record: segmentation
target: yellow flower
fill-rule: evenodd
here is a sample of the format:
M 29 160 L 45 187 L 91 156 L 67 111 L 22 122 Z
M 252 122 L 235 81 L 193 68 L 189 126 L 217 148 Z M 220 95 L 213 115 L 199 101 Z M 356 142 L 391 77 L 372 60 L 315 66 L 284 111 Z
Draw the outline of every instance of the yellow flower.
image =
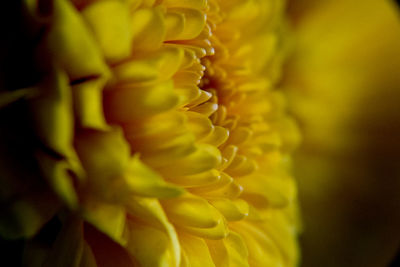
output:
M 230 266 L 295 266 L 298 261 L 297 237 L 298 225 L 296 202 L 296 186 L 290 173 L 291 153 L 299 141 L 299 135 L 291 118 L 286 114 L 285 97 L 279 89 L 282 67 L 291 45 L 284 1 L 150 0 L 70 0 L 47 1 L 26 0 L 13 7 L 19 21 L 10 35 L 15 46 L 7 46 L 6 67 L 1 94 L 1 183 L 2 215 L 0 219 L 0 234 L 6 238 L 27 238 L 23 263 L 34 266 Z

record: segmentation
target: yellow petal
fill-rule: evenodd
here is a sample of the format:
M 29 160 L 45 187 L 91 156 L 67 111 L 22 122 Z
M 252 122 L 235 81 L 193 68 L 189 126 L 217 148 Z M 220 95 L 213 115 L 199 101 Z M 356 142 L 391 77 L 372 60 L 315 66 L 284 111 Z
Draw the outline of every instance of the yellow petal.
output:
M 207 103 L 204 103 L 195 107 L 191 108 L 191 111 L 197 112 L 202 114 L 208 117 L 212 115 L 218 108 L 218 104 L 209 102 L 205 102 Z
M 211 258 L 209 250 L 206 243 L 204 239 L 192 236 L 185 234 L 179 234 L 179 238 L 182 248 L 182 252 L 187 260 L 187 265 L 183 264 L 182 266 L 201 267 L 214 267 L 216 266 Z
M 29 102 L 32 110 L 32 113 L 36 128 L 36 133 L 47 148 L 66 157 L 74 154 L 72 145 L 73 133 L 73 111 L 71 91 L 68 82 L 67 74 L 58 69 L 49 75 L 48 79 L 44 81 L 39 87 L 40 95 L 36 97 Z
M 252 136 L 253 135 L 253 131 L 247 127 L 239 127 L 232 131 L 232 132 L 229 139 L 229 143 L 235 144 L 236 145 L 240 145 L 244 143 L 249 140 Z
M 203 228 L 211 228 L 216 226 L 222 218 L 221 214 L 212 206 L 205 200 L 201 198 L 189 194 L 176 198 L 160 201 L 166 211 L 170 221 L 175 224 L 185 226 Z
M 188 112 L 184 113 L 186 114 L 188 118 L 188 122 L 189 130 L 195 135 L 197 139 L 201 139 L 206 137 L 212 132 L 214 127 L 208 117 L 202 114 L 194 112 Z
M 91 255 L 89 255 L 90 251 L 94 254 L 95 260 L 96 261 L 94 267 L 97 267 L 99 262 L 105 266 L 126 267 L 131 267 L 138 266 L 138 264 L 127 252 L 125 248 L 111 239 L 105 234 L 98 230 L 90 224 L 86 223 L 84 225 L 84 232 L 85 240 L 88 245 L 83 248 L 88 252 L 83 255 L 81 265 L 80 267 L 86 267 L 82 264 L 88 263 L 88 261 L 90 265 L 92 259 L 90 259 Z M 92 267 L 92 265 L 87 266 Z
M 180 259 L 181 249 L 176 232 L 174 228 L 170 223 L 167 218 L 163 209 L 160 204 L 158 200 L 154 199 L 137 197 L 133 197 L 127 204 L 127 209 L 130 215 L 151 226 L 161 229 L 168 238 L 169 239 L 168 250 L 170 250 L 174 259 L 174 262 L 179 263 Z
M 129 173 L 125 179 L 127 184 L 127 190 L 135 194 L 140 196 L 162 198 L 169 198 L 178 196 L 183 193 L 183 190 L 179 187 L 167 183 L 157 174 L 149 168 L 142 163 L 137 156 L 134 156 L 129 165 Z M 123 189 L 119 190 L 122 191 Z
M 236 266 L 239 267 L 249 267 L 248 258 L 248 252 L 247 247 L 244 241 L 240 235 L 232 231 L 230 231 L 228 236 L 222 240 L 208 240 L 206 241 L 210 251 L 213 260 L 217 267 L 223 267 Z
M 216 147 L 219 147 L 226 142 L 229 137 L 229 130 L 223 127 L 219 126 L 215 126 L 213 130 L 210 135 L 200 141 L 214 146 Z
M 232 177 L 223 172 L 219 172 L 219 179 L 214 183 L 207 185 L 199 187 L 191 188 L 190 191 L 193 192 L 197 194 L 208 193 L 211 191 L 217 190 L 226 186 L 230 184 L 234 181 Z
M 267 206 L 274 207 L 284 207 L 293 200 L 296 194 L 295 185 L 293 180 L 289 177 L 279 176 L 277 175 L 276 177 L 272 176 L 257 175 L 255 176 L 251 176 L 248 178 L 240 179 L 238 180 L 244 189 L 243 198 L 250 201 L 254 205 L 259 208 Z
M 201 10 L 206 8 L 207 6 L 207 0 L 167 0 L 163 1 L 163 4 L 170 8 L 173 7 L 189 8 L 193 9 L 197 9 Z
M 73 184 L 73 179 L 71 173 L 73 173 L 77 178 L 82 177 L 82 171 L 79 160 L 76 155 L 72 145 L 73 135 L 73 114 L 71 94 L 66 75 L 60 71 L 56 70 L 40 87 L 42 95 L 30 101 L 33 117 L 36 124 L 36 133 L 46 149 L 38 151 L 39 162 L 46 178 L 54 189 L 66 202 L 71 207 L 77 205 L 77 198 Z
M 154 227 L 150 226 L 130 220 L 129 225 L 129 230 L 130 238 L 126 248 L 130 254 L 136 259 L 141 266 L 153 266 L 155 267 L 172 266 L 178 267 L 181 260 L 176 258 L 176 251 L 174 250 L 174 246 L 170 236 L 166 233 Z
M 126 228 L 126 211 L 124 207 L 120 205 L 109 204 L 101 201 L 100 199 L 91 198 L 87 198 L 83 203 L 84 208 L 83 215 L 86 221 L 90 222 L 94 226 L 100 231 L 119 244 L 124 245 L 127 243 Z
M 175 90 L 179 95 L 181 99 L 180 105 L 184 106 L 190 103 L 199 97 L 201 93 L 201 91 L 198 87 L 193 85 L 192 86 L 186 85 L 188 86 L 180 86 L 180 87 L 175 89 Z
M 180 15 L 184 16 L 184 27 L 182 32 L 176 36 L 176 40 L 186 40 L 196 38 L 201 32 L 205 26 L 206 20 L 206 15 L 202 12 L 198 10 L 194 9 L 182 8 L 171 8 L 167 11 L 170 12 L 175 12 L 179 14 Z
M 93 3 L 81 11 L 83 17 L 89 25 L 102 51 L 105 58 L 111 62 L 114 62 L 124 58 L 130 55 L 133 37 L 131 29 L 129 14 L 127 7 L 127 5 L 119 1 L 107 0 L 103 1 L 98 1 Z
M 232 161 L 231 163 L 225 170 L 229 175 L 237 177 L 242 176 L 248 175 L 257 170 L 258 166 L 258 164 L 253 160 L 245 156 L 237 155 Z
M 225 238 L 228 234 L 228 226 L 226 221 L 222 216 L 222 220 L 219 220 L 217 225 L 211 228 L 198 228 L 186 226 L 181 226 L 178 228 L 192 235 L 194 235 L 203 238 L 215 240 Z
M 299 251 L 297 242 L 296 237 L 296 229 L 295 225 L 287 215 L 287 213 L 283 212 L 278 212 L 275 210 L 267 217 L 261 228 L 264 232 L 268 234 L 275 243 L 280 252 L 283 260 L 287 265 L 292 266 L 298 261 L 299 257 Z
M 117 128 L 107 132 L 90 130 L 80 132 L 75 139 L 75 146 L 87 174 L 91 190 L 100 195 L 108 195 L 108 189 L 116 179 L 124 174 L 128 165 L 130 154 L 129 146 L 124 140 L 122 132 Z
M 148 54 L 140 55 L 120 64 L 116 65 L 113 70 L 115 76 L 116 82 L 145 82 L 157 80 L 166 80 L 176 73 L 180 66 L 183 58 L 184 52 L 183 50 L 177 47 L 165 46 L 155 52 Z
M 53 156 L 42 152 L 38 152 L 37 157 L 39 164 L 42 170 L 43 174 L 54 191 L 65 203 L 68 206 L 73 209 L 77 208 L 78 203 L 78 199 L 77 192 L 74 185 L 74 182 L 78 182 L 76 176 L 71 175 L 71 173 L 78 173 L 82 175 L 80 168 L 77 172 L 66 160 L 62 160 L 52 157 Z
M 108 73 L 108 69 L 103 60 L 103 58 L 93 36 L 78 13 L 69 1 L 63 0 L 54 2 L 54 12 L 53 17 L 55 18 L 48 36 L 48 44 L 50 53 L 54 58 L 66 71 L 72 80 L 82 79 L 82 78 L 107 75 Z
M 164 40 L 166 32 L 165 27 L 164 16 L 161 8 L 143 8 L 145 9 L 140 9 L 134 12 L 132 16 L 133 43 L 134 54 L 138 50 L 155 50 L 159 48 Z
M 109 127 L 106 122 L 104 117 L 103 110 L 103 98 L 102 90 L 105 83 L 105 79 L 94 79 L 77 84 L 72 87 L 73 98 L 74 106 L 74 111 L 77 119 L 77 123 L 83 128 L 91 128 L 105 130 L 109 130 Z
M 165 40 L 168 41 L 172 40 L 176 40 L 183 31 L 184 29 L 185 18 L 183 14 L 178 13 L 174 12 L 167 12 L 165 16 L 166 34 Z
M 248 215 L 249 211 L 249 207 L 246 201 L 242 200 L 243 199 L 231 200 L 222 198 L 220 199 L 215 199 L 210 200 L 210 203 L 220 211 L 228 221 L 237 221 L 242 219 Z
M 202 90 L 200 90 L 200 95 L 195 100 L 191 102 L 189 106 L 192 107 L 196 106 L 205 102 L 209 100 L 212 96 L 212 94 L 206 91 Z
M 152 85 L 144 86 L 128 85 L 124 85 L 124 87 L 116 88 L 106 92 L 106 100 L 105 107 L 109 120 L 120 122 L 128 122 L 144 116 L 154 115 L 167 110 L 171 109 L 178 104 L 179 99 L 173 90 L 173 85 L 171 80 L 166 82 L 162 82 Z
M 233 228 L 237 233 L 241 235 L 248 249 L 249 257 L 249 266 L 267 266 L 276 267 L 285 266 L 279 250 L 276 245 L 267 234 L 259 229 L 255 226 L 249 224 L 242 221 L 237 223 Z
M 221 175 L 219 171 L 218 171 L 214 169 L 209 171 L 208 171 L 197 174 L 185 176 L 178 176 L 168 177 L 168 180 L 176 184 L 178 184 L 185 187 L 200 187 L 205 186 L 216 183 L 221 179 Z
M 174 172 L 167 167 L 172 164 L 176 164 L 184 158 L 195 153 L 197 149 L 194 143 L 195 138 L 191 133 L 187 132 L 185 133 L 179 133 L 171 138 L 167 139 L 168 141 L 162 144 L 156 143 L 154 149 L 150 149 L 150 151 L 144 150 L 140 151 L 142 160 L 147 164 L 158 171 L 163 174 L 163 176 L 168 178 L 171 177 Z M 180 176 L 186 175 L 188 174 L 180 174 Z M 162 141 L 163 139 L 159 140 Z
M 196 146 L 196 150 L 192 153 L 186 157 L 172 162 L 176 166 L 181 166 L 178 168 L 172 168 L 169 166 L 157 168 L 159 171 L 167 176 L 179 176 L 190 175 L 200 173 L 214 168 L 220 164 L 221 158 L 220 151 L 216 148 L 212 146 L 205 144 L 201 144 Z
M 233 145 L 226 145 L 228 146 L 224 147 L 222 151 L 223 163 L 220 167 L 221 170 L 223 170 L 229 166 L 237 155 L 238 147 Z
M 166 112 L 149 117 L 143 120 L 135 121 L 131 123 L 124 125 L 124 132 L 128 139 L 139 139 L 139 143 L 143 138 L 148 138 L 153 140 L 166 135 L 174 135 L 170 132 L 176 132 L 178 128 L 186 123 L 186 117 L 183 113 L 176 111 L 169 111 L 171 112 Z
M 235 199 L 239 197 L 242 193 L 243 192 L 243 188 L 240 184 L 233 180 L 232 181 L 228 183 L 228 184 L 221 187 L 217 187 L 213 188 L 212 189 L 213 185 L 210 185 L 208 190 L 205 190 L 205 188 L 197 188 L 190 190 L 208 199 L 212 199 L 222 197 L 231 199 Z
M 134 138 L 133 139 L 130 135 L 127 139 L 131 145 L 132 149 L 141 153 L 142 158 L 146 159 L 146 163 L 150 161 L 156 163 L 150 165 L 157 166 L 156 160 L 160 160 L 166 157 L 169 152 L 170 154 L 169 162 L 178 156 L 182 156 L 183 155 L 176 152 L 180 151 L 186 154 L 191 153 L 193 149 L 194 136 L 190 133 L 187 132 L 185 127 L 181 124 L 177 124 L 177 128 L 171 129 L 171 131 L 167 131 L 158 133 L 153 135 Z M 185 152 L 186 148 L 189 150 Z M 163 163 L 159 162 L 158 165 Z M 168 124 L 171 125 L 172 123 Z

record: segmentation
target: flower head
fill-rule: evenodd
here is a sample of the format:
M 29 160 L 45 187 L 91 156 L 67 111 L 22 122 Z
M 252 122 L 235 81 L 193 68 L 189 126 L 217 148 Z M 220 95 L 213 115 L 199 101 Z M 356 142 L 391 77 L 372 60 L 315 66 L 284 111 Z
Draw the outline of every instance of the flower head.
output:
M 265 1 L 169 0 L 157 1 L 75 0 L 43 1 L 25 0 L 20 8 L 22 28 L 18 39 L 27 41 L 30 50 L 19 60 L 29 62 L 19 75 L 29 75 L 23 86 L 6 75 L 7 86 L 3 90 L 2 117 L 8 126 L 1 140 L 5 145 L 4 154 L 14 151 L 3 166 L 4 181 L 7 186 L 1 196 L 9 203 L 0 223 L 2 235 L 10 238 L 21 237 L 30 238 L 26 251 L 26 261 L 53 266 L 65 265 L 118 266 L 295 266 L 298 258 L 297 241 L 296 187 L 290 173 L 290 154 L 300 139 L 295 126 L 285 111 L 285 97 L 279 89 L 280 73 L 290 45 L 284 1 L 275 0 Z M 57 236 L 50 241 L 44 239 L 41 233 L 47 229 Z M 19 53 L 19 49 L 10 48 L 11 52 Z M 16 167 L 22 162 L 27 169 Z M 17 114 L 20 119 L 8 114 Z

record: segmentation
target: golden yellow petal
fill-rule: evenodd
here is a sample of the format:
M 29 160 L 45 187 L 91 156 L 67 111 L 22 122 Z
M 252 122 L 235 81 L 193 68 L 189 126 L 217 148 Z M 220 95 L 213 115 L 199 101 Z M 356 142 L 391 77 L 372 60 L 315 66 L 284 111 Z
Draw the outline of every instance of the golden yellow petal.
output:
M 174 12 L 184 17 L 184 21 L 183 19 L 184 24 L 183 31 L 178 34 L 177 35 L 175 40 L 185 40 L 192 39 L 196 37 L 200 34 L 204 27 L 206 22 L 206 15 L 202 12 L 195 9 L 183 8 L 171 8 L 170 7 L 169 12 Z
M 115 66 L 113 70 L 116 82 L 146 82 L 156 80 L 160 80 L 164 81 L 167 80 L 176 73 L 179 68 L 180 68 L 184 53 L 182 49 L 172 46 L 164 46 L 155 52 L 148 54 L 146 53 L 143 55 L 133 58 Z
M 177 225 L 193 227 L 202 228 L 210 228 L 214 227 L 218 225 L 219 221 L 223 219 L 220 213 L 211 205 L 207 201 L 202 198 L 190 194 L 186 194 L 178 198 L 163 200 L 161 202 L 168 215 L 171 222 Z
M 180 166 L 180 168 L 172 169 L 168 166 L 164 166 L 156 169 L 167 176 L 177 176 L 190 175 L 200 173 L 214 168 L 220 164 L 221 160 L 221 156 L 220 151 L 216 148 L 207 144 L 200 144 L 196 146 L 196 150 L 185 158 L 179 159 L 173 162 L 176 166 Z
M 98 1 L 83 9 L 81 13 L 83 17 L 90 27 L 106 60 L 111 62 L 115 62 L 124 58 L 125 58 L 131 54 L 131 50 L 133 37 L 127 5 L 119 1 L 109 0 Z
M 169 7 L 181 7 L 188 8 L 197 9 L 201 10 L 206 8 L 207 6 L 207 0 L 166 0 L 162 3 Z
M 178 267 L 180 263 L 180 258 L 176 258 L 175 251 L 170 236 L 166 233 L 156 228 L 137 222 L 131 220 L 128 224 L 129 226 L 129 241 L 126 247 L 128 251 L 138 262 L 142 266 L 162 267 L 163 266 L 174 266 Z
M 107 75 L 108 69 L 103 60 L 102 56 L 93 36 L 92 35 L 82 19 L 69 1 L 62 0 L 54 2 L 54 12 L 53 17 L 55 18 L 47 38 L 48 46 L 49 51 L 59 65 L 60 65 L 64 68 L 72 80 L 82 79 L 82 78 Z
M 139 160 L 138 156 L 134 156 L 129 165 L 128 172 L 125 179 L 127 188 L 128 191 L 140 196 L 161 198 L 166 198 L 177 197 L 183 193 L 183 189 L 172 184 L 167 183 L 156 173 L 146 166 Z M 123 191 L 122 187 L 120 191 Z
M 88 197 L 83 204 L 84 208 L 83 212 L 83 216 L 87 222 L 91 223 L 95 227 L 100 231 L 108 236 L 117 243 L 122 245 L 126 245 L 128 241 L 128 237 L 126 231 L 126 210 L 123 206 L 116 204 L 106 203 L 102 201 L 93 197 Z
M 221 267 L 237 266 L 238 267 L 249 267 L 248 256 L 248 250 L 246 245 L 242 237 L 238 234 L 232 231 L 230 231 L 228 236 L 222 240 L 206 240 L 210 253 L 216 266 Z
M 209 250 L 206 243 L 204 239 L 192 236 L 185 234 L 179 234 L 179 240 L 183 248 L 182 252 L 184 255 L 185 261 L 183 261 L 181 267 L 187 266 L 200 267 L 214 267 L 216 266 L 211 258 Z
M 133 33 L 133 47 L 134 51 L 139 50 L 155 50 L 161 47 L 163 41 L 164 41 L 166 32 L 164 19 L 164 15 L 161 8 L 143 8 L 145 9 L 140 9 L 134 12 L 131 19 L 131 25 Z
M 223 198 L 219 198 L 221 199 L 210 199 L 209 202 L 223 214 L 225 218 L 229 221 L 236 221 L 241 220 L 247 216 L 249 212 L 249 207 L 246 201 L 245 201 L 241 199 L 231 200 Z
M 167 81 L 151 85 L 125 85 L 124 87 L 116 88 L 106 92 L 106 109 L 108 116 L 107 116 L 110 120 L 118 122 L 128 122 L 141 117 L 144 116 L 154 115 L 171 109 L 179 103 L 179 99 L 173 90 L 173 85 L 171 81 Z
M 167 236 L 168 240 L 168 248 L 170 255 L 174 258 L 174 262 L 179 263 L 180 259 L 181 249 L 176 232 L 174 228 L 168 220 L 162 207 L 156 199 L 136 197 L 132 197 L 127 204 L 127 210 L 130 216 L 132 216 L 134 220 L 138 220 L 163 231 L 163 235 Z M 140 242 L 136 245 L 140 246 Z

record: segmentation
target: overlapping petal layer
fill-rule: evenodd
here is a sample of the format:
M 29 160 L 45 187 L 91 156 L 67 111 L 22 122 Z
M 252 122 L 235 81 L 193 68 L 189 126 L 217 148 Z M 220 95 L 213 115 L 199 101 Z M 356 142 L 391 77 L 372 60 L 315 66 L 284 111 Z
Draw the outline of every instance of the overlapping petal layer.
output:
M 81 266 L 295 266 L 298 259 L 296 243 L 297 224 L 296 201 L 296 187 L 290 173 L 290 154 L 299 141 L 299 135 L 293 122 L 286 114 L 285 97 L 279 89 L 280 72 L 289 48 L 284 2 L 277 0 L 263 1 L 171 0 L 157 1 L 123 0 L 74 0 L 44 1 L 26 0 L 22 6 L 24 31 L 20 36 L 33 44 L 29 56 L 29 71 L 38 74 L 27 85 L 4 89 L 5 100 L 1 112 L 10 112 L 16 109 L 26 124 L 22 126 L 8 119 L 4 139 L 15 143 L 18 138 L 28 138 L 25 146 L 16 146 L 30 164 L 29 176 L 19 173 L 14 163 L 2 166 L 5 184 L 11 189 L 2 193 L 2 202 L 15 201 L 2 212 L 9 218 L 0 222 L 2 236 L 31 237 L 54 224 L 63 226 L 51 229 L 59 237 L 53 242 L 43 241 L 38 234 L 27 248 L 28 261 L 39 264 Z M 43 205 L 41 198 L 57 200 L 45 205 L 45 211 L 37 209 Z M 45 191 L 44 195 L 31 197 L 33 190 Z M 10 231 L 8 225 L 16 221 L 19 228 Z M 19 186 L 21 179 L 28 180 L 25 187 Z M 62 257 L 68 257 L 72 261 L 62 263 Z M 14 138 L 9 132 L 19 132 Z M 80 244 L 71 250 L 72 243 Z

